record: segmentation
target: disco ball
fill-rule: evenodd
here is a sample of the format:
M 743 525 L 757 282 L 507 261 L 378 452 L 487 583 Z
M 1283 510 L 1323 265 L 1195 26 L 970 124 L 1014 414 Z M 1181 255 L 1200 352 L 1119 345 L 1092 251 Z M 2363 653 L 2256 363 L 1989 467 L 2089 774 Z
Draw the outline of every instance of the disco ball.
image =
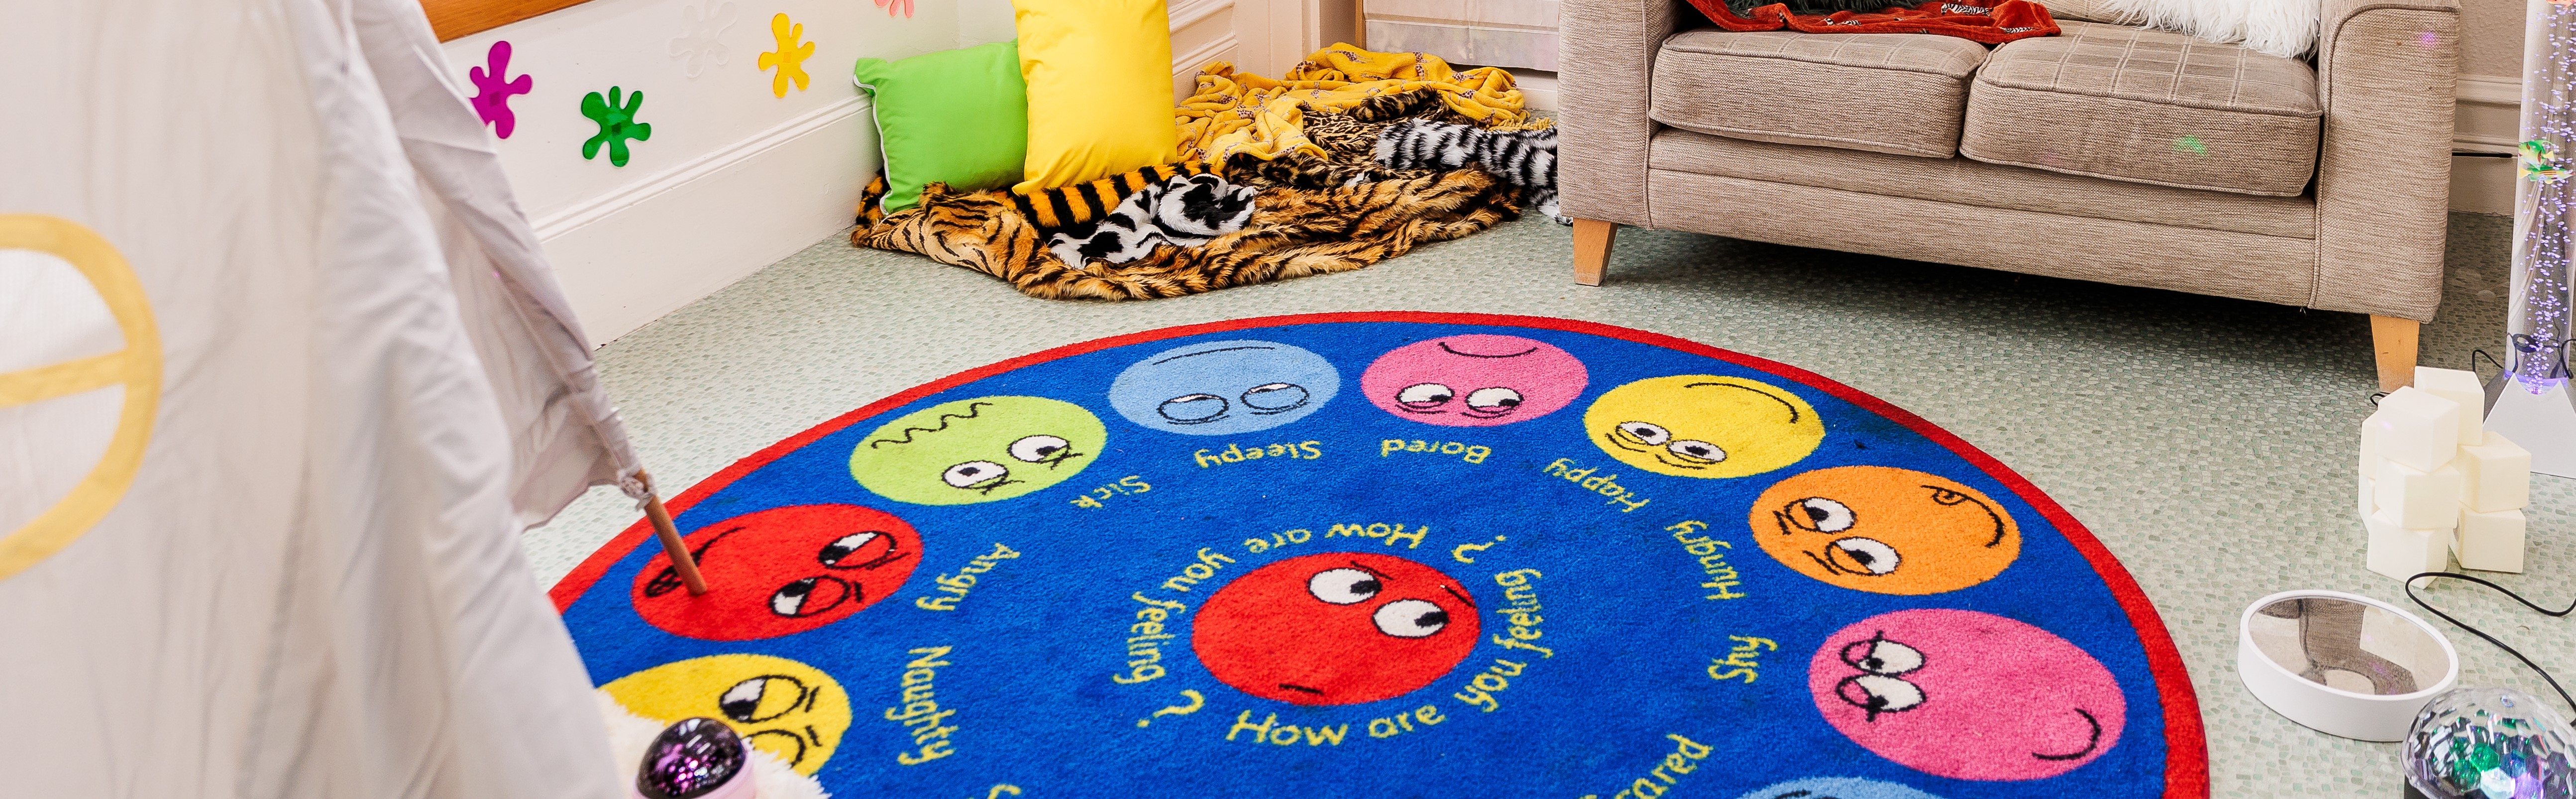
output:
M 2434 696 L 2414 721 L 2404 742 L 2403 762 L 2409 785 L 2430 799 L 2576 799 L 2576 731 L 2539 699 L 2520 691 L 2498 688 L 2460 688 Z
M 727 725 L 710 718 L 688 718 L 667 727 L 647 749 L 634 786 L 636 799 L 752 799 L 756 790 L 745 744 Z

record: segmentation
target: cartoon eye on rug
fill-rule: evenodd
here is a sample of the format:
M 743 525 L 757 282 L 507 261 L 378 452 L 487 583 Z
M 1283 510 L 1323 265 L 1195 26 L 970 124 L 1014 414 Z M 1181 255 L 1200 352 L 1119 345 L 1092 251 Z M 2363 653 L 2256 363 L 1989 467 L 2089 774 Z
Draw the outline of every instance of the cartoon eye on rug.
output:
M 1049 487 L 1082 471 L 1106 443 L 1105 429 L 1090 411 L 1059 400 L 1022 396 L 989 396 L 940 404 L 908 414 L 878 428 L 856 444 L 849 459 L 850 474 L 863 486 L 886 498 L 915 504 L 956 505 L 1009 499 Z
M 1112 381 L 1108 400 L 1121 415 L 1140 426 L 1193 435 L 1223 435 L 1268 429 L 1295 421 L 1322 408 L 1339 390 L 1339 375 L 1330 362 L 1303 348 L 1270 342 L 1241 340 L 1202 343 L 1163 351 L 1127 367 Z
M 1199 660 L 1218 680 L 1254 696 L 1301 705 L 1342 705 L 1376 701 L 1416 691 L 1450 672 L 1475 648 L 1480 636 L 1476 606 L 1458 582 L 1432 567 L 1402 557 L 1348 552 L 1309 555 L 1269 564 L 1232 580 L 1207 600 L 1192 628 L 1191 645 Z
M 2125 721 L 2125 699 L 2108 669 L 2084 650 L 2038 627 L 1996 615 L 1954 609 L 1915 609 L 1882 614 L 1849 626 L 1828 637 L 1810 661 L 1809 687 L 1817 707 L 1829 724 L 1855 743 L 1887 759 L 1931 775 L 1972 780 L 2034 780 L 2063 774 L 2101 756 L 2117 744 Z
M 1802 574 L 1839 587 L 1882 594 L 1921 595 L 1952 591 L 1982 583 L 2001 573 L 2019 557 L 2019 527 L 2005 509 L 1988 496 L 1956 481 L 1921 471 L 1879 466 L 1846 466 L 1806 472 L 1776 483 L 1754 502 L 1748 525 L 1765 553 Z
M 1391 351 L 1375 360 L 1361 376 L 1361 388 L 1374 405 L 1398 417 L 1437 425 L 1471 427 L 1497 426 L 1537 418 L 1558 410 L 1578 398 L 1589 382 L 1584 364 L 1561 348 L 1528 338 L 1486 334 L 1468 334 L 1417 342 Z
M 1854 777 L 1812 777 L 1777 783 L 1741 795 L 1736 799 L 1942 799 L 1934 795 L 1904 785 Z
M 1584 426 L 1596 446 L 1622 462 L 1663 475 L 1705 478 L 1741 477 L 1775 470 L 1802 460 L 1821 443 L 1825 430 L 1814 408 L 1790 391 L 1750 379 L 1704 375 L 1680 375 L 1637 380 L 1606 392 L 1585 411 Z
M 1836 687 L 1836 695 L 1844 701 L 1862 709 L 1867 719 L 1874 721 L 1879 714 L 1910 710 L 1922 704 L 1924 696 L 1920 688 L 1901 678 L 1905 674 L 1920 669 L 1924 662 L 1921 652 L 1903 643 L 1886 640 L 1882 635 L 1845 645 L 1840 655 L 1844 663 L 1860 673 L 1845 677 Z
M 637 613 L 652 625 L 678 635 L 706 640 L 752 640 L 793 634 L 822 627 L 851 615 L 898 591 L 921 561 L 919 536 L 912 527 L 891 514 L 852 505 L 808 505 L 776 508 L 738 516 L 701 527 L 684 538 L 710 585 L 709 593 L 693 596 L 683 589 L 667 555 L 655 555 L 638 574 L 633 593 Z
M 806 775 L 816 774 L 829 759 L 852 721 L 848 695 L 831 676 L 801 662 L 767 655 L 727 654 L 689 659 L 638 671 L 605 684 L 600 688 L 633 714 L 666 723 L 697 716 L 723 720 L 752 747 L 775 755 Z

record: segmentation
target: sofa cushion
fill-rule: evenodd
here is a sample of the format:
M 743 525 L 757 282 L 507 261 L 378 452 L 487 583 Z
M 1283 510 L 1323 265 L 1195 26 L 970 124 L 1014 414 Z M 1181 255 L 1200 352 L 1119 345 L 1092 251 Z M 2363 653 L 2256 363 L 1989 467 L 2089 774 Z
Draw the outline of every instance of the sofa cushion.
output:
M 1984 45 L 1954 37 L 1914 34 L 1814 34 L 1784 31 L 1728 32 L 1711 28 L 1678 33 L 1664 42 L 1652 70 L 1650 118 L 1668 126 L 1739 139 L 1832 147 L 1945 159 L 1956 154 L 1969 80 L 1988 55 Z
M 2309 197 L 2267 197 L 2121 182 L 1981 162 L 1965 158 L 1933 159 L 1738 140 L 1669 128 L 1655 134 L 1649 144 L 1649 167 L 1660 172 L 1695 173 L 1971 206 L 2300 239 L 2316 237 L 2316 203 Z
M 2204 42 L 2177 33 L 2067 20 L 2061 36 L 2012 41 L 1993 52 L 1970 88 L 1960 152 L 1971 159 L 2124 181 L 2266 196 L 2293 196 L 2301 193 L 2315 170 L 2321 117 L 2315 72 L 2303 62 L 2254 52 L 2237 46 Z

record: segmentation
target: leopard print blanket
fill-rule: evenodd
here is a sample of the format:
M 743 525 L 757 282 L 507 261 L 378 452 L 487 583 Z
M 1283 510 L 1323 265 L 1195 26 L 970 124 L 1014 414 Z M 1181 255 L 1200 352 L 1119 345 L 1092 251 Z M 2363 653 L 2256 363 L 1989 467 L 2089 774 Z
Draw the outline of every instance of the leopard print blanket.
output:
M 1115 300 L 1175 297 L 1232 287 L 1363 268 L 1428 243 L 1464 237 L 1517 217 L 1521 211 L 1520 191 L 1481 170 L 1389 170 L 1376 166 L 1371 155 L 1380 130 L 1400 119 L 1462 121 L 1429 91 L 1377 96 L 1340 114 L 1306 110 L 1306 135 L 1331 154 L 1327 159 L 1301 153 L 1268 161 L 1244 154 L 1228 160 L 1220 171 L 1229 182 L 1261 190 L 1245 228 L 1194 247 L 1163 246 L 1139 260 L 1123 264 L 1067 264 L 1045 247 L 1051 231 L 1029 218 L 1005 191 L 962 193 L 936 182 L 925 188 L 918 206 L 879 217 L 862 214 L 853 245 L 920 254 L 936 262 L 983 272 L 1038 298 Z

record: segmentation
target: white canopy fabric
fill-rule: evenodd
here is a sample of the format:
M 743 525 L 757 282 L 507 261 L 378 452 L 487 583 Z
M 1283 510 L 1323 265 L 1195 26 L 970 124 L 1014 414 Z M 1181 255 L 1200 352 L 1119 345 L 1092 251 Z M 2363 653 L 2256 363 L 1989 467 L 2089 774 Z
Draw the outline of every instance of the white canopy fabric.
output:
M 596 380 L 583 338 L 414 0 L 0 0 L 0 247 L 0 776 L 0 795 L 38 797 L 528 797 L 609 799 L 623 794 L 581 661 L 519 551 L 517 535 L 596 483 L 642 492 L 635 458 Z

